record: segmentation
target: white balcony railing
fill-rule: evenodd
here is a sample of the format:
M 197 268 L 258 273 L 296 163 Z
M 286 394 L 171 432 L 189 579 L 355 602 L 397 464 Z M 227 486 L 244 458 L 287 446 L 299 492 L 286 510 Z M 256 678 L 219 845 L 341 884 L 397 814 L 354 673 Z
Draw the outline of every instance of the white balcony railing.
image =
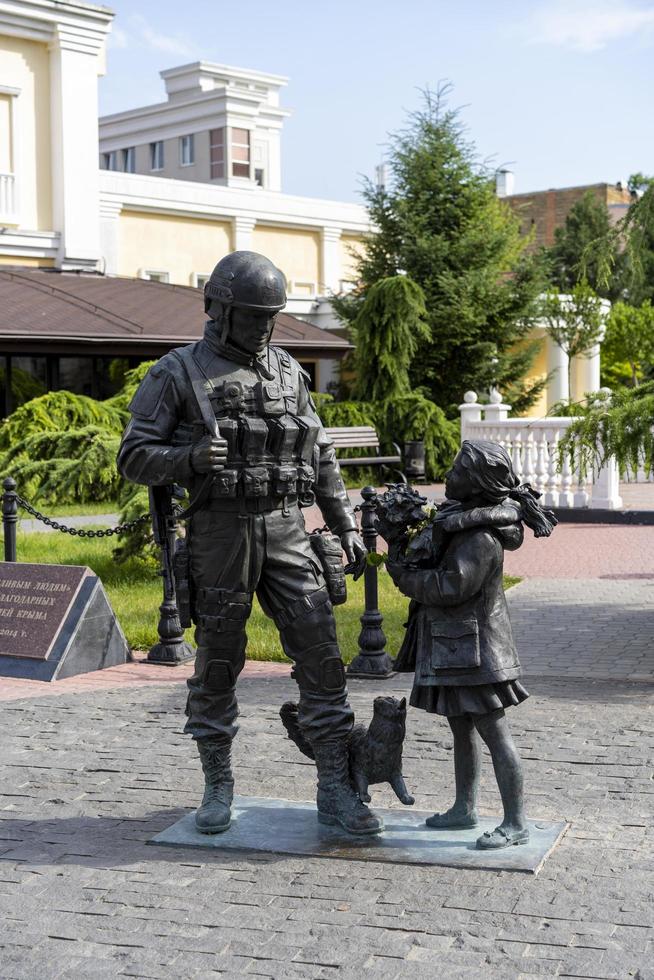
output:
M 520 418 L 508 418 L 509 406 L 502 404 L 497 392 L 489 405 L 478 405 L 476 392 L 465 392 L 464 404 L 460 406 L 461 420 L 461 438 L 487 440 L 501 444 L 510 455 L 515 473 L 520 481 L 529 483 L 542 494 L 545 506 L 563 508 L 597 508 L 614 510 L 623 508 L 619 491 L 619 473 L 615 459 L 609 459 L 599 472 L 588 472 L 578 465 L 575 458 L 565 457 L 559 466 L 559 443 L 574 419 L 570 417 Z
M 15 178 L 13 173 L 6 173 L 0 172 L 0 222 L 5 221 L 14 221 L 16 214 L 15 187 Z

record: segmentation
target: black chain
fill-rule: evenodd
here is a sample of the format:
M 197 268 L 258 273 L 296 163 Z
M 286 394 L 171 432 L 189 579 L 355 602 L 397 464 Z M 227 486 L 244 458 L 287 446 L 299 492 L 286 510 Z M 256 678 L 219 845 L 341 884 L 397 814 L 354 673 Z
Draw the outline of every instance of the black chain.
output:
M 134 519 L 112 528 L 93 530 L 72 527 L 62 524 L 38 511 L 22 497 L 16 493 L 16 503 L 35 519 L 57 531 L 84 538 L 102 538 L 127 533 L 150 521 L 151 517 L 150 513 L 145 513 Z M 327 533 L 331 530 L 326 523 L 323 527 L 314 529 L 311 533 Z M 359 503 L 353 509 L 354 514 L 362 512 L 362 507 Z
M 67 526 L 41 513 L 25 500 L 17 494 L 15 499 L 17 504 L 34 518 L 57 531 L 85 538 L 101 538 L 124 534 L 150 521 L 151 517 L 149 513 L 142 514 L 137 518 L 112 528 L 93 530 L 87 530 Z
M 330 526 L 326 524 L 319 528 L 314 529 L 310 534 L 317 534 L 330 533 Z M 353 511 L 356 514 L 362 512 L 362 505 L 358 504 L 359 505 L 354 506 Z

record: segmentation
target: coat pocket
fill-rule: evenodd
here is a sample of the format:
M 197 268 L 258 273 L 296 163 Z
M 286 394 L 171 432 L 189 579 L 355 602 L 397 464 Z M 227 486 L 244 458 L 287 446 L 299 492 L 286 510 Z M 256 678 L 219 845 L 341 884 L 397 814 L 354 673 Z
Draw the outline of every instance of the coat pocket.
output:
M 480 667 L 479 625 L 476 619 L 467 619 L 455 623 L 431 622 L 431 646 L 430 667 L 432 672 L 455 669 L 471 669 Z

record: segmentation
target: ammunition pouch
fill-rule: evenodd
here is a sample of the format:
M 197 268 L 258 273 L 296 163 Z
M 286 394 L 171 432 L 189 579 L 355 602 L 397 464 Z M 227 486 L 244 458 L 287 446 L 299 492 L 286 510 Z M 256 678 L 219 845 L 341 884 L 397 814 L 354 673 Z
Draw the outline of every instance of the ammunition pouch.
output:
M 178 611 L 181 626 L 186 629 L 192 625 L 192 609 L 190 563 L 190 556 L 188 546 L 185 540 L 177 538 L 173 563 L 173 570 Z
M 243 495 L 247 498 L 257 498 L 269 496 L 269 469 L 265 466 L 248 466 L 243 469 L 242 476 Z
M 282 464 L 273 466 L 272 475 L 272 495 L 279 496 L 285 497 L 296 493 L 296 486 L 298 479 L 298 470 L 294 465 L 288 464 Z
M 224 469 L 215 475 L 213 482 L 211 496 L 213 497 L 236 498 L 237 494 L 239 475 L 238 471 L 234 469 Z
M 334 606 L 345 603 L 347 599 L 347 590 L 345 574 L 342 558 L 342 550 L 340 539 L 335 535 L 327 533 L 321 533 L 314 532 L 308 536 L 312 549 L 320 561 L 331 601 Z
M 245 628 L 245 624 L 251 612 L 251 596 L 247 593 L 242 593 L 226 589 L 212 588 L 200 588 L 197 592 L 194 605 L 195 621 L 199 627 L 204 630 L 223 633 L 242 632 Z

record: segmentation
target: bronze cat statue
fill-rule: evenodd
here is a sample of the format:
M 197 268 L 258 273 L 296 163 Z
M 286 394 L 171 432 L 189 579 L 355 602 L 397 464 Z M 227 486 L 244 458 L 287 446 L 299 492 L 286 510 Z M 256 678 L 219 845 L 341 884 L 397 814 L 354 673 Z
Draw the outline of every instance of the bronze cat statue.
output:
M 402 775 L 402 748 L 405 735 L 406 697 L 399 700 L 393 697 L 382 696 L 375 698 L 373 706 L 373 718 L 368 728 L 360 724 L 355 725 L 351 733 L 349 743 L 350 778 L 362 802 L 370 802 L 369 786 L 387 782 L 404 805 L 414 804 L 414 797 L 409 794 Z M 297 704 L 285 701 L 280 710 L 280 716 L 289 737 L 308 758 L 315 759 L 310 743 L 303 737 L 297 722 Z

